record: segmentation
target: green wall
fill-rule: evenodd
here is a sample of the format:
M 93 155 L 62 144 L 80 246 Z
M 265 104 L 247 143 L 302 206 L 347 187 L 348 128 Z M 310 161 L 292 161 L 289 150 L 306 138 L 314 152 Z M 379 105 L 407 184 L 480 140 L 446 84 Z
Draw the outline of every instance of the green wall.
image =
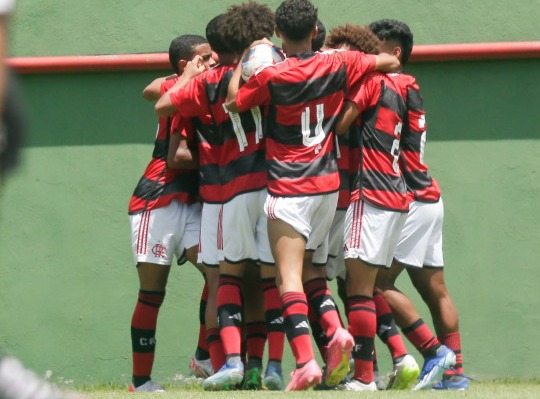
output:
M 41 375 L 50 369 L 55 381 L 78 386 L 109 383 L 128 383 L 131 369 L 129 324 L 137 293 L 137 279 L 131 256 L 127 202 L 151 154 L 156 122 L 151 105 L 143 100 L 140 93 L 147 82 L 165 72 L 149 72 L 25 75 L 20 79 L 28 107 L 31 130 L 20 169 L 6 181 L 1 198 L 0 227 L 0 261 L 3 277 L 0 282 L 0 350 L 15 354 Z M 418 77 L 425 98 L 429 136 L 426 158 L 443 191 L 446 210 L 445 251 L 448 284 L 460 312 L 466 373 L 480 379 L 504 376 L 527 377 L 539 376 L 540 369 L 538 332 L 540 300 L 538 293 L 540 236 L 537 201 L 540 196 L 540 139 L 537 112 L 540 108 L 540 59 L 528 60 L 412 64 L 408 70 Z M 21 0 L 13 27 L 13 55 L 40 55 L 119 53 L 162 51 L 176 32 L 169 8 L 185 2 L 157 2 L 54 1 Z M 340 22 L 345 14 L 356 20 L 393 16 L 410 21 L 419 43 L 519 40 L 537 40 L 530 9 L 539 1 L 524 1 L 508 9 L 510 1 L 486 2 L 381 1 L 359 10 L 355 2 L 318 2 L 324 20 Z M 174 267 L 160 317 L 155 377 L 163 383 L 187 374 L 187 365 L 196 345 L 198 298 L 202 281 L 193 266 Z M 208 19 L 191 19 L 196 6 L 186 2 L 177 23 L 188 30 L 202 28 Z M 233 2 L 208 1 L 197 7 L 197 13 L 212 16 Z M 404 276 L 399 283 L 414 298 L 424 316 L 428 314 Z M 385 350 L 378 346 L 384 372 L 389 366 Z M 96 8 L 104 11 L 99 18 L 91 16 Z M 287 363 L 293 365 L 287 349 Z

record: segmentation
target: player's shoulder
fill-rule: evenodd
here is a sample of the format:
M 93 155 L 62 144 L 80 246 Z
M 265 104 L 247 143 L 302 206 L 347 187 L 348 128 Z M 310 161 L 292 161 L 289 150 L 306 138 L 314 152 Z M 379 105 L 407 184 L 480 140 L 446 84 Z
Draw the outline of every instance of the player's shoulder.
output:
M 160 90 L 162 94 L 169 90 L 171 88 L 172 88 L 179 78 L 177 75 L 171 75 L 167 77 L 166 77 L 161 84 L 160 89 Z

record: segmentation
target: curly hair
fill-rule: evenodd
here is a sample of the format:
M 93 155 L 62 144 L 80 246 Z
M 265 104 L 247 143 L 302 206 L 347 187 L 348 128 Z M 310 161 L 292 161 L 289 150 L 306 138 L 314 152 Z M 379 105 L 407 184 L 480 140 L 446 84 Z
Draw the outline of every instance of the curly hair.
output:
M 276 11 L 276 15 L 275 19 L 276 25 L 286 38 L 292 41 L 299 41 L 308 38 L 316 25 L 318 14 L 317 8 L 308 0 L 284 0 L 279 6 Z
M 219 28 L 222 33 L 224 41 L 228 44 L 232 51 L 238 53 L 242 53 L 253 41 L 265 38 L 269 39 L 273 36 L 275 24 L 274 23 L 274 13 L 268 6 L 250 0 L 249 2 L 230 6 L 225 13 L 223 17 L 219 22 Z
M 224 18 L 224 14 L 219 14 L 213 18 L 209 21 L 206 27 L 205 34 L 208 41 L 213 51 L 219 54 L 231 53 L 233 51 L 231 49 L 224 39 L 222 33 L 220 29 L 220 21 Z
M 362 26 L 350 24 L 346 24 L 331 29 L 325 45 L 330 48 L 339 48 L 341 45 L 346 44 L 358 50 L 368 54 L 378 54 L 381 42 L 375 34 L 366 26 Z
M 182 35 L 173 39 L 169 47 L 169 60 L 173 69 L 176 74 L 179 74 L 178 63 L 180 60 L 184 60 L 188 61 L 192 59 L 195 54 L 195 48 L 200 45 L 208 42 L 205 38 L 199 35 Z
M 374 34 L 377 35 L 380 40 L 385 41 L 395 41 L 402 48 L 401 64 L 405 65 L 409 59 L 413 46 L 413 35 L 409 27 L 406 23 L 392 19 L 383 19 L 371 23 L 369 27 Z
M 323 23 L 318 18 L 316 24 L 317 28 L 317 32 L 316 36 L 312 39 L 312 50 L 315 52 L 320 50 L 323 46 L 325 41 L 326 35 L 326 29 Z

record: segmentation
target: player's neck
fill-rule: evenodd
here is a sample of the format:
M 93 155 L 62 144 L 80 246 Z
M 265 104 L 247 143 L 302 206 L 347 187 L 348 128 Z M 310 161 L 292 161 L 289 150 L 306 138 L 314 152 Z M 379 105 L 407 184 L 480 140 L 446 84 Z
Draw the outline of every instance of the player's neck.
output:
M 299 41 L 293 42 L 289 41 L 285 43 L 283 43 L 283 48 L 286 53 L 287 57 L 293 56 L 297 54 L 305 53 L 310 52 L 312 51 L 311 42 L 312 41 Z

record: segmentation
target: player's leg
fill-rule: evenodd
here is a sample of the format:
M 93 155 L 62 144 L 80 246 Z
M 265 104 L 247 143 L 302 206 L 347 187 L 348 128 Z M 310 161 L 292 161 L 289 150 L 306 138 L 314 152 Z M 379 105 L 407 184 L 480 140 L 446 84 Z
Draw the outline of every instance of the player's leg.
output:
M 264 305 L 264 294 L 260 282 L 260 273 L 258 265 L 254 263 L 250 263 L 247 267 L 244 277 L 243 291 L 244 303 L 244 321 L 245 358 L 246 356 L 244 379 L 242 382 L 241 388 L 245 390 L 260 390 L 262 387 L 262 362 L 267 336 Z
M 221 204 L 203 204 L 201 219 L 201 232 L 199 240 L 199 246 L 198 263 L 203 264 L 208 288 L 208 295 L 205 314 L 206 339 L 214 372 L 218 371 L 225 362 L 225 357 L 219 329 L 217 311 L 217 295 L 219 284 L 219 278 L 220 274 L 219 269 L 220 249 L 222 245 L 222 236 L 218 233 L 220 230 L 219 222 L 221 210 Z
M 468 382 L 466 378 L 459 378 L 463 373 L 463 361 L 461 347 L 461 338 L 459 328 L 458 312 L 446 286 L 443 268 L 425 268 L 408 268 L 407 270 L 414 285 L 422 297 L 429 309 L 431 314 L 436 333 L 440 341 L 454 352 L 456 356 L 456 362 L 452 370 L 446 371 L 440 384 L 443 389 L 468 389 Z
M 139 280 L 139 290 L 138 299 L 131 319 L 131 332 L 133 363 L 133 372 L 130 390 L 135 391 L 164 391 L 161 387 L 151 380 L 151 375 L 155 354 L 157 321 L 160 308 L 165 298 L 165 290 L 172 261 L 177 246 L 180 241 L 176 224 L 180 222 L 186 210 L 184 205 L 174 201 L 169 206 L 130 216 L 132 235 L 132 252 L 137 265 L 137 269 Z

